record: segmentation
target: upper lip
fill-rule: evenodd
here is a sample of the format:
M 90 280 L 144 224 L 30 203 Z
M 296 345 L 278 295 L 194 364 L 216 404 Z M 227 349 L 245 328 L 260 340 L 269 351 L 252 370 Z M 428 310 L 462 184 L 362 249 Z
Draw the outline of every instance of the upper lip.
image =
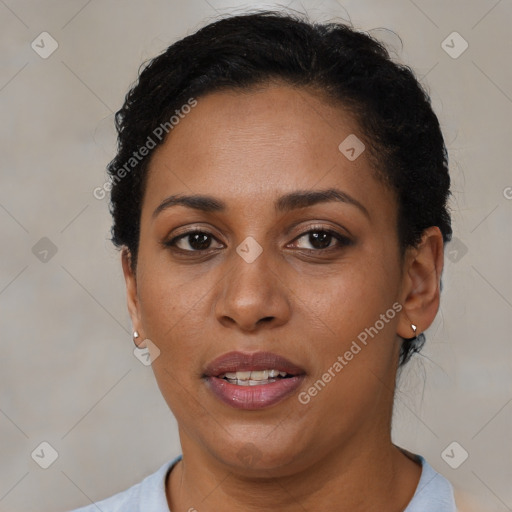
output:
M 230 372 L 268 370 L 273 369 L 284 372 L 291 375 L 298 375 L 305 374 L 305 370 L 291 362 L 282 356 L 271 352 L 264 352 L 246 353 L 235 351 L 223 354 L 212 361 L 206 366 L 204 372 L 205 376 L 218 376 Z

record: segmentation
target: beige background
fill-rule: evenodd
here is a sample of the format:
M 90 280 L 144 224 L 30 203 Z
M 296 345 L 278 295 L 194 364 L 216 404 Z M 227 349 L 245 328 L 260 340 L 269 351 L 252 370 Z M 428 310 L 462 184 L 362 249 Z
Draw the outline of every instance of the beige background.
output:
M 109 496 L 141 480 L 180 452 L 175 421 L 159 392 L 151 370 L 134 357 L 119 257 L 108 240 L 110 223 L 106 200 L 95 200 L 92 190 L 105 182 L 105 166 L 114 153 L 113 113 L 119 108 L 141 62 L 221 14 L 277 4 L 212 0 L 129 2 L 109 0 L 0 0 L 1 67 L 0 72 L 1 160 L 0 225 L 2 232 L 0 267 L 0 511 L 64 511 Z M 429 89 L 449 147 L 454 196 L 452 204 L 456 241 L 448 247 L 441 312 L 429 332 L 425 353 L 410 364 L 401 380 L 394 423 L 395 442 L 426 457 L 433 466 L 479 504 L 479 510 L 512 511 L 512 268 L 512 157 L 512 76 L 511 1 L 335 0 L 294 2 L 287 4 L 321 21 L 350 18 L 357 29 L 369 30 L 395 48 L 398 57 L 413 67 Z M 41 58 L 30 46 L 42 31 L 50 33 L 60 46 L 48 59 Z M 452 469 L 440 456 L 445 448 L 456 440 L 470 456 L 458 469 Z M 50 468 L 42 470 L 30 455 L 45 440 L 59 453 Z M 455 60 L 440 45 L 455 30 L 470 44 L 467 50 Z M 56 254 L 42 252 L 46 245 L 33 246 L 45 236 L 58 248 Z

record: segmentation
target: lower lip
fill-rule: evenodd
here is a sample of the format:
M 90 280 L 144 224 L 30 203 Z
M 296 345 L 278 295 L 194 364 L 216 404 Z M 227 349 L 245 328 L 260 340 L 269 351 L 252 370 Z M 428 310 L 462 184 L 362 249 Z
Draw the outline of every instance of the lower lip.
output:
M 241 386 L 230 383 L 224 379 L 212 376 L 207 378 L 210 388 L 217 397 L 226 404 L 238 409 L 255 410 L 272 406 L 294 393 L 301 384 L 304 379 L 305 375 L 301 375 L 292 377 L 280 379 L 275 382 L 271 383 L 253 386 Z

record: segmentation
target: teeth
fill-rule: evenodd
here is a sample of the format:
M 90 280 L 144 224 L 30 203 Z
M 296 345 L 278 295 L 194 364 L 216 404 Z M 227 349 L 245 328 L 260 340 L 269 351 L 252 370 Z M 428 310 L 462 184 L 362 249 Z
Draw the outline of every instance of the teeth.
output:
M 268 370 L 265 370 L 261 371 L 251 371 L 250 374 L 250 379 L 254 381 L 258 381 L 267 380 L 269 375 L 269 371 Z
M 268 370 L 248 371 L 227 372 L 223 375 L 219 375 L 219 378 L 226 378 L 231 383 L 239 385 L 246 385 L 244 386 L 252 385 L 267 384 L 273 382 L 275 382 L 277 377 L 285 377 L 288 373 L 273 369 Z
M 228 379 L 229 383 L 238 385 L 243 386 L 250 386 L 265 385 L 274 382 L 278 379 L 257 380 L 241 380 L 233 379 L 235 380 Z

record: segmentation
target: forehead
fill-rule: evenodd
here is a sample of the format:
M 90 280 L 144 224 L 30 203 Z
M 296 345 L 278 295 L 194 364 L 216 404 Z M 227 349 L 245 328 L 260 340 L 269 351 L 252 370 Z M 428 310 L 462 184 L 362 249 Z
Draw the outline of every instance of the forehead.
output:
M 340 149 L 344 142 L 363 141 L 365 137 L 353 116 L 339 105 L 330 104 L 327 100 L 306 90 L 283 85 L 273 85 L 244 91 L 224 91 L 211 93 L 197 99 L 197 106 L 181 118 L 162 145 L 155 151 L 150 164 L 143 210 L 149 208 L 153 211 L 166 196 L 177 193 L 192 194 L 214 194 L 229 203 L 247 204 L 254 201 L 269 199 L 271 191 L 278 195 L 298 189 L 322 189 L 341 186 L 348 193 L 356 196 L 389 194 L 375 177 L 365 150 L 355 159 L 350 159 Z M 365 146 L 356 146 L 358 152 Z

